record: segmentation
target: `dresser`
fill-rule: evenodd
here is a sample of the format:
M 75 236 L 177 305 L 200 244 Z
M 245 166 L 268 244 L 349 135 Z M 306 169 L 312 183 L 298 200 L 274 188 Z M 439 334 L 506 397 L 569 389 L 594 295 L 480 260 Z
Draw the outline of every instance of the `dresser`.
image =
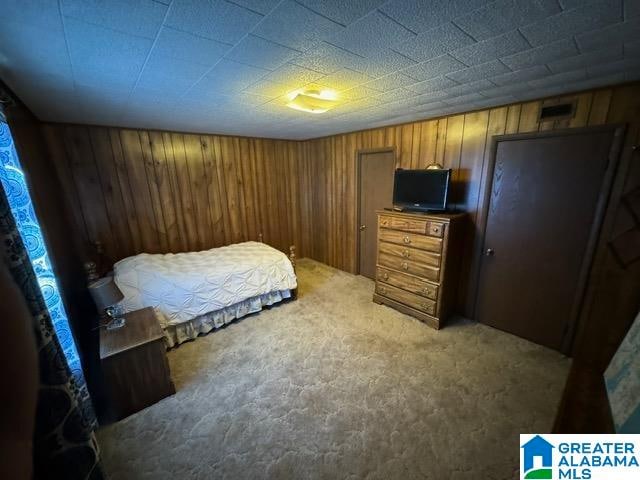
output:
M 405 213 L 382 210 L 377 212 L 378 220 L 378 242 L 375 292 L 373 298 L 374 302 L 387 305 L 399 311 L 412 316 L 434 328 L 439 329 L 452 311 L 458 286 L 461 251 L 461 236 L 464 225 L 465 214 L 435 214 Z

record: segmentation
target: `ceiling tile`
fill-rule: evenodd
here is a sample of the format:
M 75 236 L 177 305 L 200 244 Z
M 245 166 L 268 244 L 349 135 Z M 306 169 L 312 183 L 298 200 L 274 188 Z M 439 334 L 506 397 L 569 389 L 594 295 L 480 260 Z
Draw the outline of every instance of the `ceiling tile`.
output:
M 228 44 L 219 42 L 168 27 L 162 27 L 153 48 L 153 53 L 159 54 L 169 58 L 175 58 L 205 65 L 212 66 L 232 47 Z
M 535 46 L 545 44 L 613 24 L 622 21 L 622 0 L 605 0 L 588 4 L 538 21 L 521 28 L 520 30 L 530 43 Z
M 168 6 L 151 0 L 60 0 L 61 10 L 64 16 L 132 35 L 141 36 L 154 39 L 164 19 Z
M 579 80 L 587 79 L 587 74 L 586 69 L 581 69 L 568 72 L 559 73 L 542 78 L 529 81 L 528 84 L 535 88 L 548 87 L 556 85 L 561 85 L 567 82 L 571 82 Z
M 464 95 L 456 96 L 442 100 L 442 102 L 448 105 L 456 105 L 467 104 L 487 99 L 478 93 L 469 93 Z
M 127 88 L 133 87 L 141 71 L 152 44 L 150 39 L 126 34 L 109 29 L 92 25 L 69 18 L 65 21 L 68 46 L 71 58 L 75 82 L 91 85 L 99 84 L 103 82 Z
M 301 3 L 311 10 L 340 24 L 347 25 L 364 16 L 372 10 L 385 3 L 386 0 L 351 0 L 347 2 L 340 0 L 300 0 Z
M 330 42 L 335 45 L 357 54 L 365 56 L 377 53 L 386 49 L 387 47 L 402 43 L 416 37 L 414 33 L 410 31 L 391 19 L 377 11 L 375 11 L 353 23 L 341 32 L 332 36 Z
M 399 72 L 398 72 L 381 77 L 371 82 L 366 83 L 365 86 L 382 92 L 396 89 L 400 87 L 405 87 L 417 83 L 415 79 Z
M 63 29 L 62 22 L 59 13 L 58 0 L 3 0 L 1 7 L 0 26 L 4 27 L 12 24 L 16 26 L 19 24 L 47 30 L 53 33 L 62 33 Z
M 276 43 L 252 35 L 248 35 L 227 54 L 226 58 L 249 65 L 271 70 L 273 70 L 285 63 L 292 60 L 300 54 L 300 52 Z
M 244 90 L 245 92 L 266 97 L 273 99 L 277 97 L 281 97 L 289 93 L 292 88 L 286 85 L 262 79 L 255 83 L 249 86 Z
M 459 83 L 467 83 L 476 80 L 490 77 L 509 72 L 509 68 L 500 61 L 497 60 L 486 63 L 447 74 L 447 77 L 452 79 Z
M 394 50 L 418 62 L 422 62 L 461 48 L 474 42 L 475 41 L 452 23 L 448 23 L 427 31 L 408 41 L 393 47 Z
M 165 25 L 181 30 L 225 43 L 235 44 L 263 19 L 263 15 L 223 0 L 174 0 L 165 21 Z
M 332 73 L 357 61 L 363 60 L 363 57 L 357 55 L 340 48 L 321 41 L 313 48 L 303 53 L 290 62 L 291 63 L 326 74 Z
M 531 66 L 545 64 L 563 58 L 574 56 L 580 54 L 573 39 L 565 39 L 526 51 L 502 58 L 501 61 L 513 70 L 519 70 Z
M 321 85 L 340 91 L 347 90 L 372 80 L 372 78 L 359 72 L 345 68 L 326 76 L 322 78 Z
M 470 45 L 454 51 L 450 53 L 451 56 L 469 66 L 480 64 L 498 58 L 513 54 L 530 48 L 529 44 L 518 30 L 511 32 L 476 43 Z
M 62 30 L 44 28 L 33 24 L 23 24 L 3 21 L 0 14 L 0 67 L 6 70 L 13 70 L 23 72 L 23 75 L 54 75 L 67 78 L 72 82 L 72 70 L 70 60 L 67 51 L 65 37 Z M 34 44 L 38 44 L 38 48 L 34 48 Z
M 480 79 L 470 83 L 448 87 L 443 90 L 445 96 L 449 98 L 467 94 L 486 90 L 494 87 L 494 84 L 488 80 L 484 79 Z
M 344 27 L 316 13 L 293 1 L 285 0 L 274 10 L 254 29 L 252 33 L 261 37 L 297 50 L 304 51 L 308 49 L 318 41 L 323 40 Z
M 416 33 L 420 33 L 450 21 L 455 18 L 473 11 L 489 3 L 492 0 L 434 0 L 430 1 L 418 0 L 392 0 L 380 8 L 381 11 L 402 25 Z
M 444 76 L 441 76 L 424 81 L 413 85 L 408 87 L 413 91 L 419 94 L 422 94 L 440 91 L 441 90 L 458 84 L 457 82 L 451 79 Z
M 152 54 L 146 63 L 138 80 L 137 87 L 146 90 L 154 90 L 170 95 L 180 96 L 189 88 L 202 78 L 209 68 L 208 66 L 175 58 L 170 58 L 156 54 Z
M 536 66 L 529 67 L 519 70 L 491 77 L 492 82 L 498 85 L 508 85 L 516 83 L 520 83 L 550 75 L 550 69 L 545 65 L 534 65 Z
M 266 15 L 276 7 L 281 0 L 234 0 L 231 2 L 263 15 Z
M 590 51 L 602 49 L 613 45 L 635 40 L 640 39 L 640 17 L 636 17 L 625 22 L 576 36 L 576 41 L 581 51 Z
M 190 94 L 194 91 L 204 96 L 217 95 L 221 93 L 236 92 L 243 90 L 250 85 L 255 83 L 269 73 L 269 70 L 262 69 L 239 63 L 226 59 L 222 59 L 219 63 L 214 66 L 193 88 Z
M 579 68 L 585 68 L 592 65 L 596 65 L 622 59 L 623 53 L 623 48 L 621 44 L 613 47 L 599 50 L 563 59 L 548 63 L 548 68 L 554 73 L 559 73 L 567 71 L 575 70 Z
M 544 18 L 555 13 L 559 13 L 561 9 L 556 0 L 498 0 L 474 12 L 456 19 L 456 24 L 476 40 L 482 40 L 496 36 Z
M 350 63 L 349 68 L 368 75 L 375 78 L 395 72 L 400 69 L 416 64 L 416 62 L 390 49 L 386 49 L 364 57 L 357 57 Z
M 286 64 L 273 71 L 265 76 L 263 80 L 266 80 L 291 86 L 296 86 L 300 87 L 324 77 L 322 73 L 293 64 Z
M 466 65 L 447 54 L 415 65 L 406 69 L 402 70 L 403 73 L 421 81 L 441 76 L 459 70 L 466 68 Z

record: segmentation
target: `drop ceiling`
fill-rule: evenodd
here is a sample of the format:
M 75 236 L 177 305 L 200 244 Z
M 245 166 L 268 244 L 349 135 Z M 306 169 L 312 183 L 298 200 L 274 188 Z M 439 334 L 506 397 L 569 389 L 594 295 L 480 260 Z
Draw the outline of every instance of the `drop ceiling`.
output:
M 640 79 L 640 0 L 433 0 L 429 1 L 409 0 L 299 0 L 0 0 L 0 76 L 41 120 L 280 138 L 303 139 L 432 117 Z M 286 108 L 287 93 L 300 88 L 335 89 L 341 104 L 324 114 L 311 114 Z

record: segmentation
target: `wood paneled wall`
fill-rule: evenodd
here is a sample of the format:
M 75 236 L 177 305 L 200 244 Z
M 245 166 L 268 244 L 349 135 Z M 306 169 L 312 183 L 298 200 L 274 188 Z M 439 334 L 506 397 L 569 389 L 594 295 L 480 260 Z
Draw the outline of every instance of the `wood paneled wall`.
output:
M 247 240 L 257 240 L 262 233 L 264 241 L 285 252 L 292 243 L 297 246 L 299 255 L 306 255 L 306 244 L 302 233 L 309 231 L 308 218 L 301 211 L 310 185 L 300 181 L 307 178 L 298 172 L 307 168 L 303 144 L 299 142 L 210 135 L 199 135 L 75 125 L 46 124 L 44 133 L 64 188 L 68 204 L 76 206 L 73 210 L 77 227 L 86 246 L 98 240 L 103 244 L 108 260 L 115 261 L 140 252 L 159 253 L 201 250 Z
M 312 222 L 315 230 L 310 251 L 313 258 L 338 268 L 355 273 L 358 265 L 356 224 L 358 203 L 355 197 L 357 152 L 364 150 L 391 147 L 395 149 L 398 168 L 423 168 L 435 162 L 454 170 L 451 199 L 453 206 L 469 213 L 469 218 L 458 303 L 459 313 L 471 317 L 475 293 L 467 285 L 479 267 L 480 228 L 483 223 L 484 207 L 484 190 L 487 184 L 486 172 L 491 149 L 491 137 L 496 135 L 599 125 L 616 121 L 628 114 L 623 114 L 625 100 L 640 95 L 640 86 L 610 88 L 559 97 L 550 101 L 577 101 L 575 117 L 568 119 L 539 122 L 538 117 L 542 100 L 529 102 L 430 120 L 339 135 L 307 141 L 308 156 L 312 158 L 313 197 Z

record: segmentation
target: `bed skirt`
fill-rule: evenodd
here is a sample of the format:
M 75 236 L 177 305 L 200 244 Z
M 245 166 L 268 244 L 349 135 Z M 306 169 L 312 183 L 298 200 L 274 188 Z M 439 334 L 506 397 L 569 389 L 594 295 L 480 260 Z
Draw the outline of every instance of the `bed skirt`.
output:
M 164 332 L 167 347 L 171 348 L 180 344 L 186 341 L 195 339 L 198 335 L 207 333 L 214 329 L 221 327 L 231 322 L 236 319 L 241 318 L 249 314 L 259 312 L 263 307 L 272 305 L 292 296 L 290 289 L 272 292 L 248 299 L 225 308 L 196 317 L 186 322 L 175 324 L 170 324 L 164 314 L 157 309 L 155 309 L 159 320 Z

